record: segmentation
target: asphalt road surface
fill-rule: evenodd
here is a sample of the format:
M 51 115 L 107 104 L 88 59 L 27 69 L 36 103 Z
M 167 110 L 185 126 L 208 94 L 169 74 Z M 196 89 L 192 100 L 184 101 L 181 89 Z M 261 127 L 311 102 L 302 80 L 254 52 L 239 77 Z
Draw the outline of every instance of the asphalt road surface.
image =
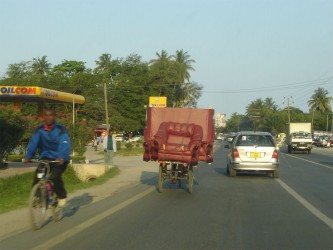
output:
M 312 155 L 300 154 L 287 155 L 283 149 L 280 153 L 281 169 L 281 178 L 277 180 L 262 174 L 242 174 L 234 178 L 226 176 L 225 162 L 227 150 L 222 147 L 215 152 L 215 162 L 211 167 L 203 163 L 195 169 L 195 182 L 193 194 L 187 194 L 185 183 L 182 190 L 175 185 L 167 184 L 164 193 L 157 193 L 155 187 L 156 179 L 146 182 L 99 202 L 83 207 L 77 211 L 67 211 L 66 217 L 60 222 L 47 224 L 40 231 L 26 231 L 0 242 L 0 249 L 45 249 L 49 248 L 54 249 L 333 249 L 333 150 L 314 149 Z

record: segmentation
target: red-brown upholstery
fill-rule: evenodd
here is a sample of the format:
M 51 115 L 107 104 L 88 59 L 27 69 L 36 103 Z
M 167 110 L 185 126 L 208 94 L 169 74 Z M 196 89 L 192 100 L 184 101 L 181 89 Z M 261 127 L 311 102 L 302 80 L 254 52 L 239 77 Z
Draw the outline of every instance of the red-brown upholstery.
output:
M 199 150 L 201 146 L 202 137 L 203 131 L 201 127 L 192 123 L 186 124 L 188 123 L 162 122 L 154 138 L 151 153 L 151 157 L 153 160 L 166 161 L 179 161 L 193 164 L 197 164 L 199 160 Z

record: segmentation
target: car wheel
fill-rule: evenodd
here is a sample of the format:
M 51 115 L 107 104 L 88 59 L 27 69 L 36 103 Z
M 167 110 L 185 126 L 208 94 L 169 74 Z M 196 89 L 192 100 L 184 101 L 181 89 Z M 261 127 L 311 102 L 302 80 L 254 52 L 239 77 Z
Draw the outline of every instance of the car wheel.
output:
M 237 173 L 237 171 L 231 168 L 229 170 L 229 176 L 232 177 L 236 177 Z
M 280 177 L 280 173 L 279 168 L 278 170 L 274 170 L 273 173 L 273 178 L 279 178 Z

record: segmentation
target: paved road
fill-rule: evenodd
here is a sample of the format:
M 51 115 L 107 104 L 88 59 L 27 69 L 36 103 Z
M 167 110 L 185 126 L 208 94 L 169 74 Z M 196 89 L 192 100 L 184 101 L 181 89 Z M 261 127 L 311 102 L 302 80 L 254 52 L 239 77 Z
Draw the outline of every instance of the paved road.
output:
M 20 248 L 87 249 L 247 249 L 333 249 L 333 150 L 314 149 L 312 155 L 298 154 L 288 155 L 282 149 L 280 154 L 281 164 L 281 177 L 279 181 L 263 175 L 245 174 L 232 178 L 226 176 L 225 164 L 226 150 L 221 147 L 215 153 L 215 162 L 211 167 L 203 164 L 196 168 L 194 193 L 190 194 L 169 184 L 163 194 L 157 193 L 154 186 L 156 181 L 152 179 L 116 195 L 73 212 L 69 211 L 64 219 L 58 223 L 50 223 L 41 230 L 36 232 L 29 231 L 18 234 L 0 243 L 0 249 Z

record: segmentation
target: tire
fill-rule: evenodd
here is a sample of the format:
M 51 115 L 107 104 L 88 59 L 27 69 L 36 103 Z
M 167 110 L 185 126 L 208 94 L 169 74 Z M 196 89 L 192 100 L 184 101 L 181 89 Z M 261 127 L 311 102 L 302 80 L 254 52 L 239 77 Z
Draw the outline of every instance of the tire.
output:
M 229 176 L 232 177 L 236 177 L 237 175 L 237 171 L 231 168 L 229 170 Z
M 178 180 L 178 187 L 181 188 L 182 187 L 181 180 Z
M 280 176 L 280 170 L 278 169 L 279 170 L 274 170 L 273 173 L 273 178 L 279 178 Z
M 193 181 L 194 179 L 192 166 L 188 171 L 188 192 L 191 194 L 193 191 Z
M 34 185 L 31 191 L 29 201 L 29 211 L 31 226 L 33 230 L 37 230 L 41 228 L 44 225 L 46 212 L 47 208 L 47 200 L 46 189 L 45 185 L 39 183 L 35 185 Z
M 58 202 L 55 193 L 53 196 L 54 201 L 55 201 L 53 205 L 52 206 L 51 211 L 52 209 L 52 220 L 56 222 L 60 221 L 63 217 L 64 212 L 64 208 L 58 206 Z
M 158 182 L 158 190 L 161 194 L 163 191 L 163 167 L 161 164 L 159 167 Z

